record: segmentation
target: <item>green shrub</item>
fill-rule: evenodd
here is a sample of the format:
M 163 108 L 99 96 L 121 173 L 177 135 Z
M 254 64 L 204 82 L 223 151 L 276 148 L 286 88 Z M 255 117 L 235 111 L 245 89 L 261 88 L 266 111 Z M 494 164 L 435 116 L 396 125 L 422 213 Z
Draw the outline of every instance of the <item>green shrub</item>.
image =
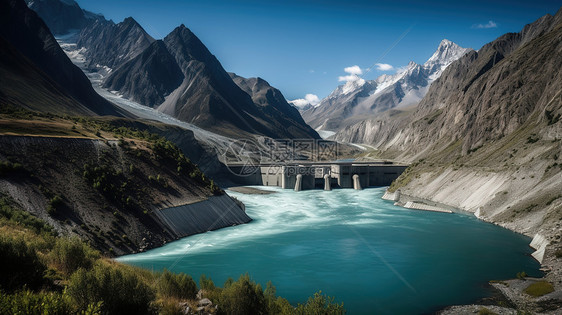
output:
M 73 274 L 70 279 L 70 283 L 67 289 L 69 295 L 80 310 L 86 310 L 89 305 L 102 302 L 102 310 L 104 313 L 117 314 L 146 314 L 151 312 L 150 305 L 155 296 L 153 290 L 143 282 L 138 273 L 127 269 L 121 269 L 106 265 L 102 263 L 99 263 L 91 270 L 80 269 Z
M 31 248 L 23 239 L 0 236 L 0 288 L 8 291 L 12 291 L 23 288 L 25 286 L 30 289 L 35 289 L 39 287 L 43 284 L 43 275 L 46 269 L 45 265 L 41 262 L 36 253 L 35 249 Z
M 323 295 L 321 291 L 314 294 L 314 296 L 309 298 L 306 304 L 299 304 L 297 308 L 295 314 L 304 314 L 302 315 L 311 314 L 344 314 L 345 310 L 343 304 L 338 304 L 334 302 L 334 298 Z
M 203 274 L 200 276 L 199 285 L 202 290 L 211 291 L 215 290 L 216 288 L 212 279 L 210 278 L 208 278 Z
M 158 279 L 158 283 L 157 287 L 159 293 L 165 296 L 172 297 L 179 299 L 196 299 L 197 290 L 197 286 L 194 280 L 190 276 L 183 273 L 176 274 L 172 273 L 165 269 Z
M 526 272 L 522 271 L 523 272 L 518 272 L 516 275 L 517 279 L 524 280 L 525 280 L 525 276 L 526 278 L 527 276 Z
M 49 200 L 49 204 L 47 208 L 47 212 L 51 215 L 55 215 L 56 214 L 58 209 L 62 206 L 63 202 L 62 198 L 58 195 L 56 195 Z
M 0 216 L 8 220 L 9 221 L 30 229 L 37 233 L 45 232 L 48 233 L 53 233 L 53 229 L 42 220 L 23 210 L 17 208 L 15 202 L 10 198 L 3 195 L 0 199 Z
M 100 257 L 99 253 L 77 238 L 58 238 L 53 249 L 50 254 L 53 264 L 62 272 L 68 276 L 80 268 L 88 269 L 92 267 L 95 261 Z
M 73 309 L 68 297 L 65 293 L 51 292 L 45 292 L 35 293 L 28 291 L 20 291 L 11 295 L 0 294 L 0 314 L 74 314 Z M 91 312 L 87 314 L 95 314 L 95 312 Z
M 19 163 L 12 163 L 8 161 L 3 161 L 1 162 L 0 163 L 0 176 L 8 175 L 10 174 L 19 172 L 24 171 L 23 165 Z
M 554 291 L 554 288 L 552 284 L 546 281 L 540 281 L 533 283 L 527 287 L 524 291 L 526 293 L 532 296 L 537 297 L 547 294 Z
M 498 314 L 494 312 L 488 309 L 488 308 L 483 307 L 481 308 L 480 309 L 478 313 L 480 315 L 496 315 Z
M 248 274 L 240 276 L 239 279 L 223 289 L 219 301 L 214 303 L 219 305 L 218 310 L 219 314 L 263 314 L 267 313 L 267 306 L 261 285 L 257 284 L 251 280 Z

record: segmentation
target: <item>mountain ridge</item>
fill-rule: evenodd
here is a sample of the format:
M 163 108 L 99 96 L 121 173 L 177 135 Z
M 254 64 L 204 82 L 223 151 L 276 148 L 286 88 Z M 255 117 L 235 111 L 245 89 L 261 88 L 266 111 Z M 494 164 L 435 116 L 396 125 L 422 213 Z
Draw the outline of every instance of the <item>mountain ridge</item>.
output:
M 87 67 L 91 69 L 98 69 L 106 67 L 105 71 L 111 71 L 135 57 L 147 48 L 155 41 L 142 27 L 136 20 L 131 17 L 127 17 L 121 22 L 116 24 L 112 21 L 108 21 L 104 19 L 99 19 L 83 28 L 78 35 L 77 46 L 80 48 L 85 48 L 84 55 L 87 61 Z
M 75 1 L 43 0 L 25 0 L 28 7 L 37 13 L 47 25 L 53 34 L 60 35 L 66 34 L 74 30 L 81 29 L 97 20 L 102 20 L 104 19 L 103 15 L 94 13 L 81 9 Z M 60 16 L 65 16 L 65 18 L 61 20 Z
M 329 96 L 325 98 L 317 105 L 302 112 L 303 117 L 307 123 L 316 129 L 335 131 L 364 119 L 364 116 L 372 116 L 393 108 L 399 108 L 417 104 L 424 96 L 432 82 L 441 75 L 442 71 L 452 62 L 471 50 L 467 48 L 463 48 L 444 38 L 433 54 L 423 65 L 419 65 L 412 61 L 405 67 L 392 75 L 384 74 L 373 80 L 365 80 L 358 77 L 357 80 L 349 81 L 335 89 Z

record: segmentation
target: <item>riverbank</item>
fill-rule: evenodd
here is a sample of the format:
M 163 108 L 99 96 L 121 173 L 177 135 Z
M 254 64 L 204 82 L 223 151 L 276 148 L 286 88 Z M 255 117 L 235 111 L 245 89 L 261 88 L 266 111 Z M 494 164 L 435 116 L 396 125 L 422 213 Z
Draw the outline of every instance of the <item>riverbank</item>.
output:
M 486 309 L 497 314 L 516 314 L 521 311 L 543 314 L 560 314 L 562 310 L 562 256 L 562 246 L 560 242 L 561 232 L 559 223 L 555 223 L 553 228 L 540 229 L 533 235 L 522 223 L 510 224 L 503 224 L 481 214 L 483 208 L 479 207 L 476 211 L 460 208 L 457 203 L 457 209 L 474 213 L 475 216 L 481 220 L 495 224 L 521 234 L 533 237 L 533 241 L 528 245 L 536 250 L 533 254 L 534 258 L 541 263 L 541 269 L 546 273 L 543 278 L 531 278 L 522 276 L 518 279 L 491 282 L 492 286 L 500 291 L 516 308 L 509 308 L 501 306 L 479 305 L 459 305 L 449 307 L 439 312 L 439 314 L 471 314 Z M 406 194 L 401 191 L 384 193 L 383 199 L 395 201 L 395 204 L 401 206 L 417 202 L 429 205 L 438 209 L 449 210 L 456 206 L 445 203 L 446 198 L 429 199 L 427 194 L 416 196 L 414 190 L 408 189 Z M 540 281 L 546 281 L 552 285 L 553 291 L 534 297 L 524 292 L 530 285 Z M 452 200 L 462 200 L 463 198 L 451 193 L 446 196 Z M 425 187 L 438 186 L 434 183 Z M 464 189 L 463 194 L 471 195 Z M 494 182 L 498 177 L 490 179 Z M 484 192 L 477 192 L 481 196 Z M 502 189 L 496 187 L 495 191 Z

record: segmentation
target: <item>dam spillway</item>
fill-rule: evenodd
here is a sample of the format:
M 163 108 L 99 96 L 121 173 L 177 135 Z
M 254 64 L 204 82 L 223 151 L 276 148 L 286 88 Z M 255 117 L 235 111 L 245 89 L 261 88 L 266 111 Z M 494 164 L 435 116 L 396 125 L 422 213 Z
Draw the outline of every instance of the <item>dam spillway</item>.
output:
M 263 164 L 253 167 L 249 173 L 247 165 L 227 165 L 232 174 L 229 179 L 237 184 L 246 185 L 277 186 L 286 189 L 292 189 L 296 191 L 313 189 L 318 188 L 326 190 L 334 188 L 349 188 L 360 189 L 369 187 L 388 186 L 406 169 L 407 165 L 395 164 L 391 162 L 346 162 L 337 161 L 324 163 L 312 162 L 277 164 Z

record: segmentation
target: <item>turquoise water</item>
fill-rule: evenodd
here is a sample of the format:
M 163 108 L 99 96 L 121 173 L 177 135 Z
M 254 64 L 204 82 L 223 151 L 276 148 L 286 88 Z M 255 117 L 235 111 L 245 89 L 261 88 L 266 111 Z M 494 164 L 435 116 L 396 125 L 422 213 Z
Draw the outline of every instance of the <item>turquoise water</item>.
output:
M 305 302 L 306 298 L 319 290 L 343 302 L 349 314 L 421 314 L 435 311 L 447 305 L 469 303 L 490 294 L 487 280 L 511 278 L 520 270 L 538 276 L 539 264 L 530 257 L 529 238 L 491 224 L 482 222 L 471 215 L 462 213 L 447 214 L 403 209 L 381 199 L 385 188 L 375 188 L 358 191 L 349 189 L 328 191 L 314 190 L 297 192 L 275 188 L 259 188 L 277 191 L 270 195 L 248 195 L 228 192 L 245 203 L 247 213 L 254 219 L 251 223 L 188 237 L 144 253 L 119 257 L 120 261 L 154 270 L 166 269 L 190 274 L 196 280 L 204 273 L 220 285 L 229 277 L 237 278 L 241 274 L 247 273 L 264 287 L 269 279 L 277 288 L 277 293 L 293 303 Z

